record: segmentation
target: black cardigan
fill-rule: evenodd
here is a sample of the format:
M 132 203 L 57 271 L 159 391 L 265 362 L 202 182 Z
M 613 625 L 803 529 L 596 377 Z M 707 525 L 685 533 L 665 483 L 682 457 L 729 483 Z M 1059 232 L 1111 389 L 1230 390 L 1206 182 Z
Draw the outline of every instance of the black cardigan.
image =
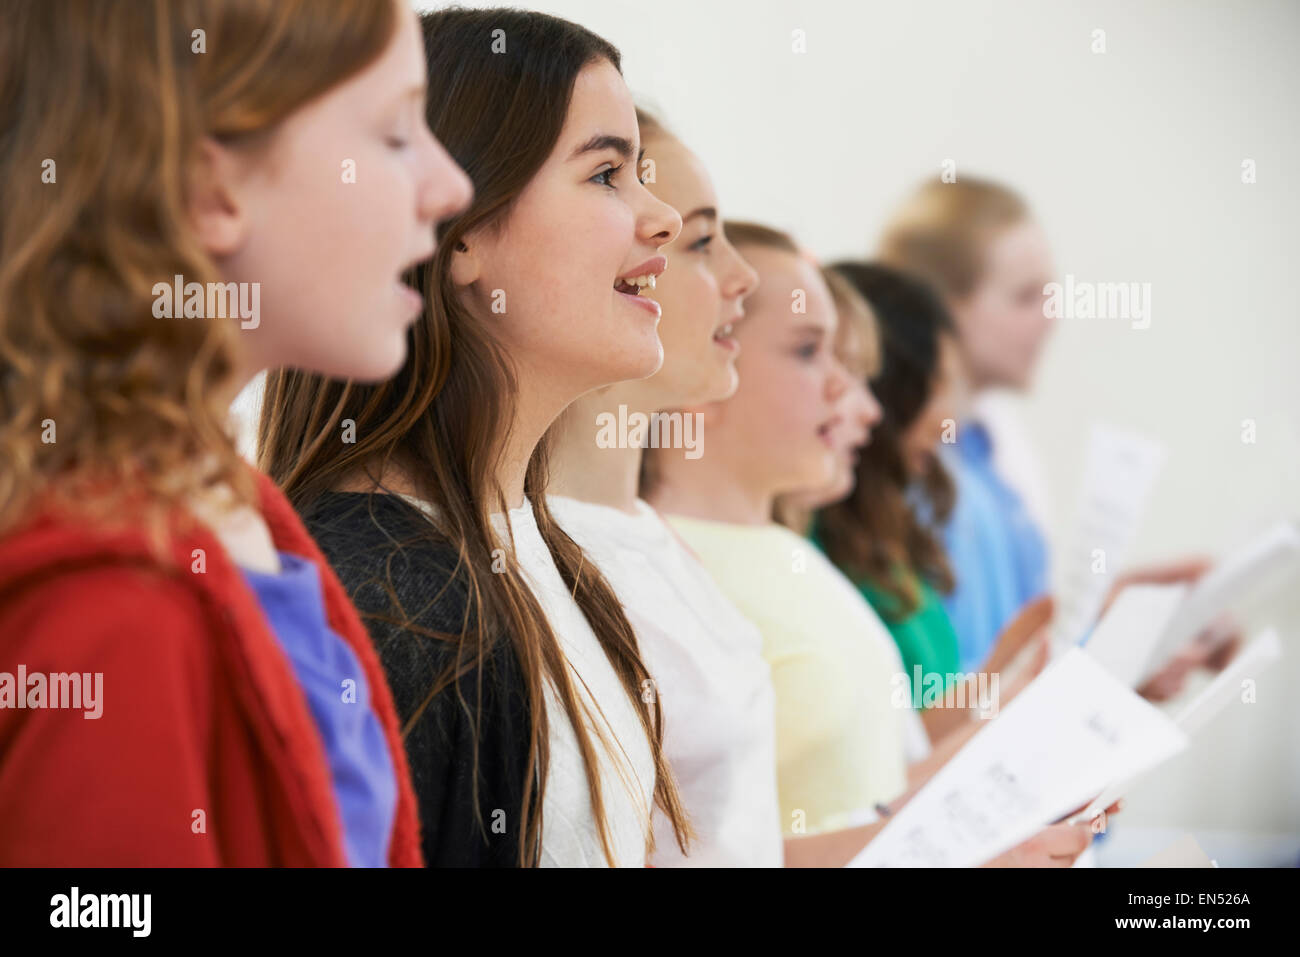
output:
M 452 581 L 458 553 L 439 537 L 423 513 L 399 497 L 385 494 L 326 493 L 309 508 L 303 519 L 361 614 L 382 663 L 403 728 L 426 699 L 434 681 L 454 653 L 454 646 L 380 619 L 405 617 L 421 627 L 459 635 L 466 612 L 467 590 L 463 572 Z M 477 668 L 460 678 L 461 692 L 472 713 L 466 713 L 449 685 L 430 702 L 405 740 L 421 823 L 423 852 L 428 866 L 514 866 L 518 863 L 523 787 L 527 772 L 529 711 L 517 659 L 503 635 L 485 668 L 482 710 L 478 712 L 478 786 L 483 828 L 475 818 L 472 790 Z M 395 608 L 385 584 L 390 582 L 402 611 Z

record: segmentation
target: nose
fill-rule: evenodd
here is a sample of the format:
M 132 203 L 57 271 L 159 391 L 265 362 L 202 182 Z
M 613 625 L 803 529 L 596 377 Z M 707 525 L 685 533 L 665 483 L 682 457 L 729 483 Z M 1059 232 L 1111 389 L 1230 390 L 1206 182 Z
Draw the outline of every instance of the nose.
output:
M 757 271 L 742 257 L 737 249 L 725 240 L 725 236 L 720 233 L 715 242 L 720 242 L 725 246 L 730 258 L 723 285 L 724 293 L 728 298 L 743 299 L 749 296 L 757 287 L 759 279 Z
M 643 184 L 640 190 L 643 205 L 638 218 L 638 235 L 650 245 L 660 247 L 672 242 L 680 233 L 683 225 L 681 217 L 676 209 L 655 197 Z
M 431 161 L 427 166 L 425 179 L 419 194 L 421 218 L 436 223 L 449 218 L 465 210 L 472 200 L 474 192 L 472 181 L 441 144 L 430 134 L 433 151 Z
M 832 359 L 826 385 L 826 395 L 829 401 L 838 403 L 850 386 L 851 376 L 842 364 L 836 359 Z
M 870 383 L 864 380 L 862 386 L 865 400 L 864 411 L 864 421 L 869 429 L 874 429 L 883 419 L 884 412 L 881 404 L 870 387 Z

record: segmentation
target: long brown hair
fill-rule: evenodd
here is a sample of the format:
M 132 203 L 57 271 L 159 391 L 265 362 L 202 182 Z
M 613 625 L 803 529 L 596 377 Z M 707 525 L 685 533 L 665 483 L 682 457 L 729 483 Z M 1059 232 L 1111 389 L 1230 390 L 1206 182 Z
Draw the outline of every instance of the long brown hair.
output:
M 585 726 L 561 648 L 537 600 L 514 566 L 493 575 L 494 536 L 489 511 L 507 507 L 496 478 L 503 426 L 513 420 L 515 385 L 508 358 L 482 323 L 461 303 L 451 278 L 450 260 L 462 238 L 476 229 L 498 227 L 559 140 L 577 75 L 587 64 L 604 60 L 619 68 L 618 50 L 580 26 L 543 14 L 504 9 L 450 10 L 422 15 L 430 82 L 427 118 L 434 133 L 472 180 L 476 191 L 470 208 L 440 226 L 437 254 L 415 277 L 426 302 L 425 313 L 409 333 L 407 363 L 392 381 L 376 385 L 336 382 L 300 372 L 277 372 L 268 378 L 259 427 L 259 462 L 303 512 L 324 492 L 340 488 L 359 473 L 376 483 L 400 471 L 439 515 L 438 528 L 429 523 L 427 535 L 455 546 L 468 591 L 466 624 L 459 634 L 423 633 L 421 637 L 454 645 L 454 661 L 431 683 L 425 706 L 450 685 L 460 697 L 458 677 L 477 667 L 481 675 L 499 634 L 505 634 L 522 672 L 530 710 L 529 768 L 525 784 L 520 864 L 537 863 L 548 758 L 544 681 L 554 686 L 577 736 L 585 765 L 590 797 L 607 859 L 613 862 L 594 747 Z M 642 691 L 652 686 L 631 627 L 609 585 L 552 518 L 546 505 L 547 451 L 544 439 L 528 463 L 524 489 L 560 574 L 587 619 L 635 706 L 655 759 L 655 802 L 671 819 L 684 852 L 689 831 L 662 747 L 662 714 L 658 697 L 643 704 Z M 356 443 L 344 445 L 336 439 L 344 419 L 355 422 Z M 505 52 L 493 52 L 496 30 L 504 30 Z
M 954 581 L 945 553 L 933 528 L 949 516 L 954 502 L 953 482 L 936 460 L 919 483 L 926 514 L 918 514 L 916 504 L 907 497 L 911 481 L 902 450 L 903 437 L 927 405 L 939 370 L 941 337 L 954 334 L 953 322 L 938 296 L 921 280 L 877 264 L 845 261 L 831 266 L 867 300 L 876 316 L 880 334 L 882 360 L 870 387 L 883 408 L 883 416 L 859 458 L 853 491 L 843 500 L 821 509 L 815 517 L 816 530 L 828 557 L 849 579 L 870 582 L 890 599 L 881 615 L 898 622 L 917 610 L 921 599 L 914 580 L 899 570 L 914 574 L 942 592 L 951 591 Z
M 20 0 L 6 5 L 0 39 L 0 463 L 0 533 L 14 527 L 43 493 L 97 521 L 113 520 L 124 497 L 143 496 L 149 528 L 161 531 L 161 516 L 208 486 L 225 483 L 243 503 L 255 499 L 251 480 L 224 428 L 218 387 L 231 376 L 234 327 L 230 323 L 163 320 L 152 316 L 153 286 L 178 274 L 205 284 L 220 276 L 190 227 L 186 207 L 186 172 L 204 136 L 227 142 L 269 131 L 294 110 L 365 67 L 384 51 L 397 25 L 395 4 L 353 0 L 324 4 L 301 0 L 137 0 Z

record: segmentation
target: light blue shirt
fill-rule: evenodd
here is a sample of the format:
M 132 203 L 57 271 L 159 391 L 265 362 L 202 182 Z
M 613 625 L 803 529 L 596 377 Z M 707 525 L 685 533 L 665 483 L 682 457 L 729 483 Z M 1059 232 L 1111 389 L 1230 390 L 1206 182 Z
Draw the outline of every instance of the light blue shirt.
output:
M 280 552 L 281 573 L 269 574 L 241 568 L 244 577 L 255 594 L 273 632 L 291 664 L 321 736 L 340 813 L 347 860 L 351 866 L 386 867 L 397 802 L 397 780 L 386 737 L 371 704 L 369 688 L 361 664 L 347 642 L 330 628 L 325 616 L 323 595 L 315 564 L 291 553 Z
M 958 428 L 958 442 L 944 448 L 943 461 L 956 486 L 955 506 L 941 533 L 955 579 L 955 589 L 944 597 L 944 604 L 958 637 L 960 663 L 963 671 L 975 671 L 993 649 L 998 636 L 1027 602 L 1047 592 L 1047 551 L 1044 536 L 1029 514 L 1019 496 L 993 469 L 991 438 L 986 428 L 977 422 L 965 422 Z

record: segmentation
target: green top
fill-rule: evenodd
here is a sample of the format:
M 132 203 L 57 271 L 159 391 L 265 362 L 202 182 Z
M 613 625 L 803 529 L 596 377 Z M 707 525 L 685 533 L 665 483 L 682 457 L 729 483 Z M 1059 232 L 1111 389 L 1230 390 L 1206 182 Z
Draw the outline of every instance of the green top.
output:
M 941 675 L 945 690 L 956 681 L 960 671 L 959 653 L 957 636 L 939 595 L 931 586 L 909 569 L 899 566 L 895 572 L 919 591 L 920 605 L 909 615 L 900 617 L 898 599 L 871 583 L 851 576 L 855 586 L 880 617 L 893 637 L 899 649 L 909 681 L 914 681 L 918 665 L 923 676 Z M 938 690 L 937 681 L 923 677 L 921 691 L 913 690 L 914 702 L 929 706 Z M 815 523 L 809 537 L 818 548 L 825 551 Z

